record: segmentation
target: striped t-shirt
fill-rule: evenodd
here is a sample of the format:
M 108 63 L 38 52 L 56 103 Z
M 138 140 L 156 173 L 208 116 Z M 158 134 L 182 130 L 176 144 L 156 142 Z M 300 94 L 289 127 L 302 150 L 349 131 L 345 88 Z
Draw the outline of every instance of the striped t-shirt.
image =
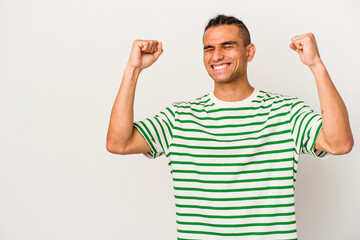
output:
M 317 114 L 307 105 L 297 98 L 255 89 L 249 97 L 241 101 L 227 102 L 216 98 L 212 92 L 189 102 L 182 101 L 173 103 L 154 117 L 135 122 L 134 125 L 151 147 L 151 152 L 145 153 L 146 157 L 153 158 L 166 155 L 173 181 L 177 220 L 177 239 L 205 239 L 209 240 L 224 239 L 297 239 L 294 193 L 299 154 L 308 152 L 318 158 L 324 157 L 328 154 L 314 149 L 315 140 L 322 126 L 321 116 Z

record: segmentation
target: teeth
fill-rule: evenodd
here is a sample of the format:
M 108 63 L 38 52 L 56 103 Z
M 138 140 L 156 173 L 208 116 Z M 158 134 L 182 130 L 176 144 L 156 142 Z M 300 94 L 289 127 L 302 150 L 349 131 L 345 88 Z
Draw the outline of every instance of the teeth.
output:
M 215 65 L 213 66 L 215 70 L 220 70 L 227 67 L 227 64 L 225 64 L 216 66 Z

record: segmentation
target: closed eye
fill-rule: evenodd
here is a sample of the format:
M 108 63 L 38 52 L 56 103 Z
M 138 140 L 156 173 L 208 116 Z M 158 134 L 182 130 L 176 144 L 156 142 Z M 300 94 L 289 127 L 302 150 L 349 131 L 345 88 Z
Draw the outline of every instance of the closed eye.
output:
M 230 49 L 234 47 L 234 45 L 226 45 L 224 46 L 223 47 L 223 48 L 228 49 Z

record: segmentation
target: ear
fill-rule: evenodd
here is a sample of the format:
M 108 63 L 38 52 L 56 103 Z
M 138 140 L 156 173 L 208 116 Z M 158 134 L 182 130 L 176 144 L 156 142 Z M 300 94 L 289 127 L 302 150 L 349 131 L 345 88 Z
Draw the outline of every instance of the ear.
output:
M 250 43 L 247 47 L 246 45 L 247 58 L 247 62 L 251 62 L 254 57 L 256 49 L 255 45 L 252 43 Z

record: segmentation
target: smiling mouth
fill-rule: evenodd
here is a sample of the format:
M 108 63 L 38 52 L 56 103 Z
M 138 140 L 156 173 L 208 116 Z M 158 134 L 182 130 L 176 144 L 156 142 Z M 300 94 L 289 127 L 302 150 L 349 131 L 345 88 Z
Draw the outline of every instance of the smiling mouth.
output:
M 222 63 L 224 64 L 212 65 L 210 66 L 216 71 L 222 71 L 227 69 L 230 65 L 230 63 Z

